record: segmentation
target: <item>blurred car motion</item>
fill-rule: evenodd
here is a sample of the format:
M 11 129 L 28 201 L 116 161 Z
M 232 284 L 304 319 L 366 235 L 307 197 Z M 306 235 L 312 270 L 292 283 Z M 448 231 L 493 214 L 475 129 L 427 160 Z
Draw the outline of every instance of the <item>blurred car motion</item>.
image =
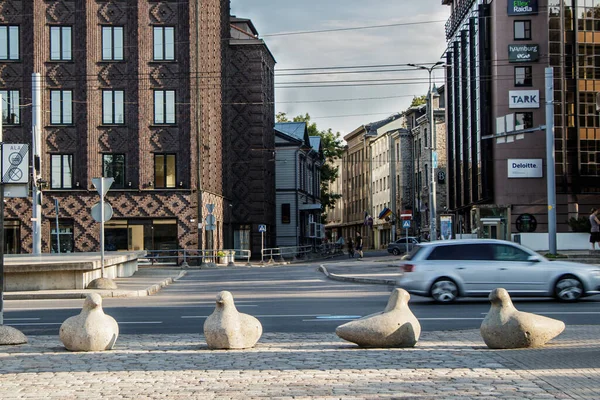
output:
M 529 296 L 554 297 L 562 301 L 575 301 L 583 297 L 600 293 L 600 266 L 561 261 L 551 261 L 527 248 L 512 242 L 489 239 L 467 239 L 414 244 L 411 252 L 402 258 L 400 266 L 404 272 L 397 282 L 398 286 L 413 294 L 430 297 L 441 303 L 449 303 L 460 297 L 476 297 L 487 296 L 494 288 L 504 288 L 513 296 Z

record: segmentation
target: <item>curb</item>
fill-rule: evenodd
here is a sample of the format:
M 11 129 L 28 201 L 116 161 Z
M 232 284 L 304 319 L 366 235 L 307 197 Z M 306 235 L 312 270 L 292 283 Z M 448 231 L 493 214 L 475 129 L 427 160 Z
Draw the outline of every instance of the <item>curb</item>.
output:
M 327 271 L 326 267 L 322 265 L 318 267 L 318 271 L 322 272 L 327 278 L 334 280 L 340 281 L 360 283 L 371 284 L 376 284 L 392 286 L 396 286 L 396 281 L 394 280 L 364 278 L 350 277 L 341 275 L 333 274 Z
M 72 292 L 34 293 L 5 292 L 3 295 L 3 300 L 30 300 L 53 299 L 85 299 L 89 293 L 98 293 L 101 297 L 106 298 L 141 297 L 150 296 L 156 293 L 165 287 L 178 280 L 188 273 L 185 271 L 181 271 L 177 278 L 169 277 L 158 283 L 141 290 L 133 290 L 129 291 L 123 290 L 93 290 Z

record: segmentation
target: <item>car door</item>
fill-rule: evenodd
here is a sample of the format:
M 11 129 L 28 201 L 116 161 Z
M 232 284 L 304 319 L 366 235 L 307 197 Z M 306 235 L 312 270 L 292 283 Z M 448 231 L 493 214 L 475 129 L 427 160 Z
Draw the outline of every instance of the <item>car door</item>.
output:
M 515 246 L 508 244 L 493 244 L 494 264 L 496 269 L 497 283 L 496 287 L 500 287 L 504 288 L 513 294 L 526 294 L 530 295 L 543 293 L 547 292 L 548 282 L 550 278 L 551 272 L 548 268 L 544 268 L 541 263 L 529 260 L 531 254 Z
M 487 244 L 462 244 L 458 245 L 445 245 L 436 247 L 431 253 L 428 258 L 432 264 L 437 266 L 436 269 L 439 276 L 448 276 L 457 279 L 457 283 L 463 287 L 466 295 L 480 295 L 490 292 L 495 286 L 495 268 L 491 265 L 492 257 L 491 247 Z

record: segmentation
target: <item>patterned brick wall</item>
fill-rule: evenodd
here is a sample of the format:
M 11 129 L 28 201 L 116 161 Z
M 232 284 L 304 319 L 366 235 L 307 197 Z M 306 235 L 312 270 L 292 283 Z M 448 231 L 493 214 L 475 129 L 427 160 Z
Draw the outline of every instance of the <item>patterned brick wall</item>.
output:
M 115 218 L 177 218 L 179 247 L 197 248 L 199 237 L 197 220 L 199 216 L 198 171 L 202 171 L 203 204 L 210 202 L 216 205 L 215 213 L 222 222 L 222 121 L 221 117 L 223 52 L 222 38 L 228 34 L 229 0 L 185 1 L 145 1 L 107 0 L 50 1 L 42 0 L 0 1 L 0 24 L 19 24 L 21 33 L 21 61 L 0 62 L 0 89 L 21 90 L 21 126 L 4 127 L 5 142 L 31 143 L 31 73 L 40 71 L 43 83 L 42 106 L 43 111 L 42 178 L 50 182 L 50 158 L 52 154 L 67 153 L 74 155 L 74 190 L 45 190 L 42 211 L 42 252 L 48 252 L 51 224 L 55 218 L 54 199 L 59 199 L 61 208 L 60 218 L 73 219 L 77 251 L 97 251 L 99 246 L 98 224 L 90 218 L 90 207 L 99 199 L 90 179 L 102 175 L 102 153 L 122 153 L 126 155 L 126 189 L 110 191 L 106 199 L 114 206 Z M 49 61 L 49 28 L 52 24 L 73 26 L 73 60 L 62 62 Z M 168 191 L 153 189 L 155 152 L 175 153 L 177 158 L 177 188 Z M 101 27 L 109 25 L 125 26 L 125 58 L 119 62 L 102 62 Z M 102 125 L 102 89 L 124 90 L 126 98 L 125 126 Z M 50 89 L 73 90 L 74 125 L 50 125 Z M 177 125 L 153 125 L 153 93 L 155 89 L 176 90 Z M 31 223 L 31 199 L 7 199 L 6 218 L 21 220 L 22 252 L 30 252 L 32 246 Z M 158 62 L 153 60 L 153 26 L 176 26 L 176 61 Z M 200 131 L 202 140 L 199 147 L 197 138 Z M 222 239 L 222 231 L 215 236 Z

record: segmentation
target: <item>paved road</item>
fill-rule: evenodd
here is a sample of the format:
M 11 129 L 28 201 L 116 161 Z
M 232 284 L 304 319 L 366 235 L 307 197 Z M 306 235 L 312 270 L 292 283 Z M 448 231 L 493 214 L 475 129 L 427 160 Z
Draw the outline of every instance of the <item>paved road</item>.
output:
M 200 333 L 205 319 L 213 311 L 215 295 L 223 289 L 233 292 L 238 310 L 254 315 L 261 320 L 265 332 L 306 333 L 331 333 L 339 325 L 349 320 L 380 311 L 385 307 L 391 287 L 383 285 L 372 285 L 328 280 L 312 265 L 264 268 L 242 268 L 210 270 L 190 270 L 185 277 L 151 297 L 135 298 L 109 298 L 104 300 L 104 310 L 118 321 L 123 334 Z M 55 335 L 64 320 L 80 311 L 83 300 L 35 300 L 31 301 L 7 301 L 4 323 L 16 327 L 28 335 Z M 412 296 L 410 307 L 420 321 L 424 331 L 455 329 L 477 329 L 490 307 L 486 299 L 466 299 L 450 305 L 439 305 L 426 298 Z M 549 316 L 575 325 L 598 324 L 600 311 L 596 299 L 585 300 L 574 304 L 561 304 L 550 299 L 530 300 L 515 299 L 516 306 L 521 310 Z

